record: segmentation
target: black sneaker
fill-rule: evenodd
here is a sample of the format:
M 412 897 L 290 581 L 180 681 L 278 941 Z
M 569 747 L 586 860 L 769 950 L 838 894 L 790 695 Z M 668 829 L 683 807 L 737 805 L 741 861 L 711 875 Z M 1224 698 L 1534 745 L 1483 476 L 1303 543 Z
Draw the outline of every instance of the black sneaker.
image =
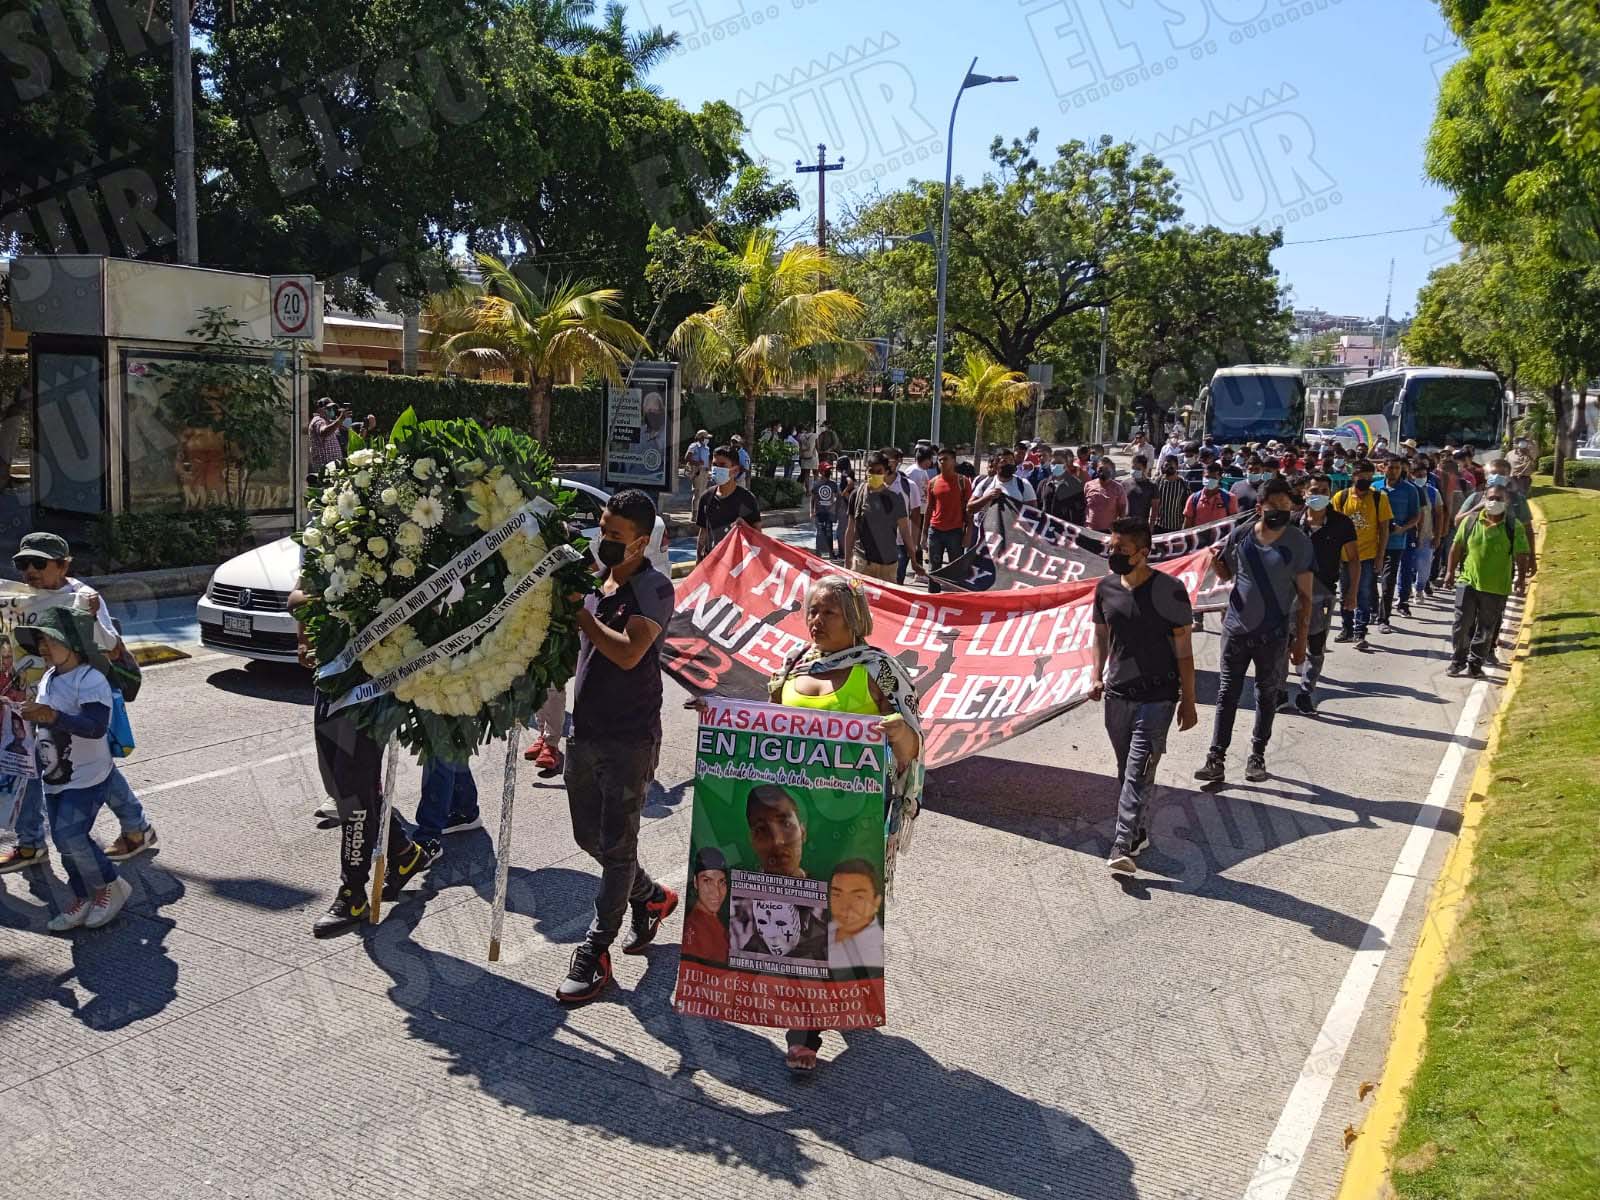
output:
M 1357 637 L 1356 633 L 1352 630 L 1344 630 L 1335 636 L 1334 641 L 1340 644 L 1348 644 L 1356 641 Z
M 1409 618 L 1413 615 L 1409 603 L 1397 605 L 1396 612 L 1400 615 Z
M 1379 632 L 1386 634 L 1392 634 L 1397 632 L 1388 619 L 1386 619 L 1379 624 Z
M 312 928 L 313 936 L 320 939 L 332 937 L 355 928 L 367 920 L 368 904 L 365 896 L 358 894 L 343 886 L 326 913 L 317 919 Z
M 1458 677 L 1464 674 L 1467 669 L 1465 664 L 1453 662 L 1446 668 L 1447 676 L 1454 677 Z
M 1485 655 L 1483 661 L 1483 665 L 1487 667 L 1498 668 L 1503 666 L 1497 655 L 1492 651 Z
M 342 823 L 336 806 L 330 801 L 317 808 L 313 813 L 313 817 L 316 828 L 321 829 L 338 828 Z
M 447 835 L 477 830 L 483 828 L 481 817 L 476 814 L 469 815 L 464 813 L 452 812 L 449 816 L 442 832 Z
M 670 889 L 658 887 L 658 896 L 642 904 L 632 906 L 631 927 L 623 945 L 623 953 L 628 954 L 642 954 L 654 939 L 663 921 L 677 908 L 679 896 Z
M 1137 856 L 1150 846 L 1150 839 L 1147 830 L 1141 829 L 1135 835 L 1132 845 L 1128 852 L 1132 855 Z
M 1222 782 L 1225 777 L 1225 758 L 1221 755 L 1213 753 L 1208 755 L 1203 766 L 1194 772 L 1194 778 L 1204 782 Z
M 1247 760 L 1244 776 L 1247 781 L 1254 782 L 1263 782 L 1269 778 L 1264 759 L 1264 755 L 1257 753 L 1252 753 Z
M 562 1004 L 581 1004 L 593 999 L 600 994 L 611 980 L 612 975 L 609 951 L 596 949 L 587 940 L 574 949 L 567 977 L 556 989 L 555 998 Z
M 1304 691 L 1300 691 L 1296 696 L 1294 701 L 1296 709 L 1304 715 L 1314 715 L 1317 711 L 1315 703 L 1311 696 Z
M 389 865 L 382 898 L 387 902 L 395 901 L 406 884 L 426 870 L 442 856 L 442 847 L 436 839 L 420 839 L 411 844 L 409 852 L 403 850 L 398 862 Z
M 1370 652 L 1372 648 L 1368 640 L 1364 634 L 1358 637 L 1356 645 L 1357 651 Z
M 1475 679 L 1482 679 L 1486 677 L 1483 665 L 1478 663 L 1473 663 L 1468 666 L 1467 671 L 1468 676 Z

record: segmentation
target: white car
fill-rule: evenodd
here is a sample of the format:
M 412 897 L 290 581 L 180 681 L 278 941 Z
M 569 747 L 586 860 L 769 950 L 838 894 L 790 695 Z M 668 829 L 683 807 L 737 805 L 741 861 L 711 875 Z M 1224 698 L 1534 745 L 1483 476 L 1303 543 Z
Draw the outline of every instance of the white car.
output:
M 296 663 L 296 621 L 288 609 L 288 599 L 300 576 L 301 547 L 287 536 L 237 556 L 218 566 L 196 608 L 202 643 L 210 649 L 249 658 Z M 598 521 L 608 494 L 603 489 L 574 480 L 561 479 L 559 484 L 575 493 L 573 509 L 583 524 L 583 534 L 593 542 L 599 538 Z M 670 577 L 669 541 L 664 522 L 658 513 L 648 555 L 653 566 Z

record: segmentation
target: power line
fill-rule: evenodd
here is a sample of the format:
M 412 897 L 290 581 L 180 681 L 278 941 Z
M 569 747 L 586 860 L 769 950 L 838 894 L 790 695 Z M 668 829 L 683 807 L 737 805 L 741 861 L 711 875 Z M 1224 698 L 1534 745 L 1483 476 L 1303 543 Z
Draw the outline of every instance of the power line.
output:
M 1397 234 L 1435 229 L 1447 223 L 1442 220 L 1430 224 L 1374 232 L 1290 241 L 1284 241 L 1283 246 L 1312 244 L 1379 237 Z

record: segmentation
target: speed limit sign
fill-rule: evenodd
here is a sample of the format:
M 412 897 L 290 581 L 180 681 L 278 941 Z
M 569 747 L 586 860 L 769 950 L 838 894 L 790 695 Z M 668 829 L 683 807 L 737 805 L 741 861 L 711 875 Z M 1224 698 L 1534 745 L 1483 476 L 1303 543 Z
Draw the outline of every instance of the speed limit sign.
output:
M 311 339 L 315 337 L 316 323 L 314 317 L 315 277 L 310 275 L 270 276 L 271 318 L 271 336 L 275 338 L 294 338 Z

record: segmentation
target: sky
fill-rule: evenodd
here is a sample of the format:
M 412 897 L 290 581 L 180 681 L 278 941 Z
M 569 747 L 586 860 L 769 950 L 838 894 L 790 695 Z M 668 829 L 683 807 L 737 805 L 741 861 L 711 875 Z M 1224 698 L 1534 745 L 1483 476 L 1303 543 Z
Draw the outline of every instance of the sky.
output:
M 1425 179 L 1421 160 L 1441 74 L 1462 52 L 1431 0 L 631 0 L 627 17 L 634 28 L 654 24 L 679 32 L 681 48 L 651 74 L 651 82 L 692 108 L 715 98 L 731 102 L 745 114 L 749 153 L 787 175 L 799 157 L 814 164 L 818 141 L 846 163 L 827 178 L 830 214 L 842 196 L 864 197 L 918 179 L 942 179 L 951 102 L 974 54 L 979 74 L 1016 74 L 1020 81 L 971 89 L 962 95 L 953 141 L 955 174 L 977 180 L 988 166 L 989 141 L 1039 128 L 1041 148 L 1106 134 L 1157 154 L 1179 177 L 1186 220 L 1234 229 L 1283 226 L 1286 244 L 1273 259 L 1297 306 L 1373 317 L 1383 312 L 1391 256 L 1394 260 L 1393 316 L 1409 314 L 1430 269 L 1454 259 L 1459 250 L 1442 218 L 1448 194 Z M 787 224 L 815 218 L 816 174 L 795 177 L 805 205 Z

